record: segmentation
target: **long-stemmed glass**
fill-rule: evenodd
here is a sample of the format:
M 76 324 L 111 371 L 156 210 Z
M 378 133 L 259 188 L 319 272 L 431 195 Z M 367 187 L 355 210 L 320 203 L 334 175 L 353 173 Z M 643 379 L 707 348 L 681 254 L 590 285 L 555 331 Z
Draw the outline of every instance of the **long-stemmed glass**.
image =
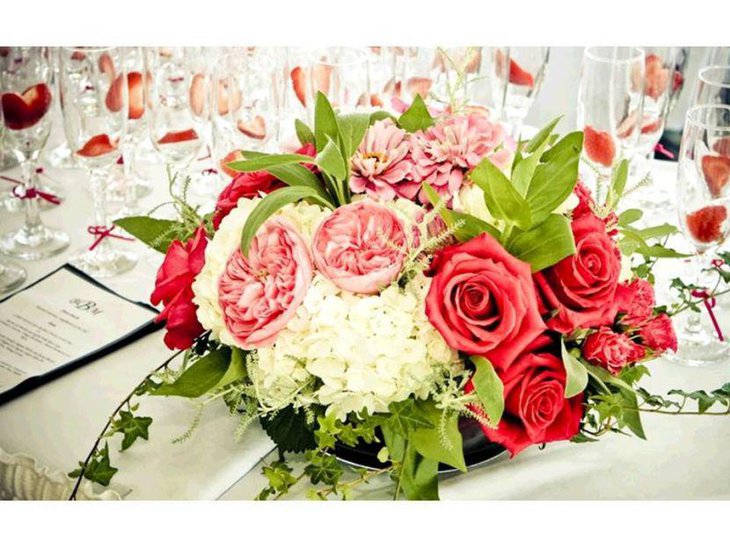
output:
M 695 285 L 701 288 L 706 286 L 703 274 L 713 257 L 714 252 L 725 240 L 730 233 L 730 220 L 727 215 L 730 204 L 730 189 L 727 176 L 718 177 L 716 163 L 721 156 L 716 152 L 717 144 L 724 142 L 730 137 L 730 107 L 725 105 L 702 105 L 693 107 L 688 111 L 682 138 L 678 167 L 677 202 L 681 230 L 692 245 L 695 253 Z M 709 305 L 710 318 L 715 325 L 715 333 L 699 313 L 690 315 L 684 327 L 678 334 L 679 343 L 676 358 L 688 364 L 699 365 L 719 360 L 726 355 L 729 347 L 713 316 Z
M 512 138 L 519 141 L 522 125 L 540 89 L 545 73 L 549 59 L 550 47 L 499 47 L 492 49 L 490 57 L 493 70 L 491 77 L 493 84 L 494 101 L 501 113 L 503 118 L 509 125 Z
M 585 173 L 585 179 L 593 181 L 597 200 L 601 201 L 603 191 L 615 165 L 622 159 L 632 159 L 636 151 L 643 111 L 644 67 L 644 50 L 633 47 L 587 47 L 584 52 L 579 83 L 577 117 L 578 128 L 584 132 L 583 159 L 593 173 Z
M 2 94 L 1 102 L 5 132 L 5 144 L 16 156 L 21 165 L 22 183 L 19 195 L 25 203 L 25 223 L 20 229 L 4 234 L 0 238 L 0 252 L 22 259 L 35 260 L 56 255 L 68 247 L 69 237 L 65 232 L 45 226 L 40 219 L 39 198 L 35 184 L 34 169 L 39 156 L 47 142 L 51 128 L 50 108 L 52 99 L 51 88 L 51 69 L 46 48 L 19 48 L 10 67 L 0 75 Z
M 368 72 L 368 58 L 367 51 L 360 48 L 334 47 L 312 51 L 309 56 L 309 65 L 306 74 L 306 104 L 310 120 L 313 118 L 316 93 L 321 91 L 329 100 L 332 106 L 344 112 L 352 111 L 363 106 L 360 98 L 365 94 L 370 95 Z
M 94 205 L 94 223 L 88 230 L 94 239 L 89 248 L 70 261 L 82 271 L 99 278 L 115 276 L 133 268 L 138 260 L 136 254 L 120 248 L 117 241 L 119 235 L 114 233 L 107 217 L 107 193 L 110 169 L 119 157 L 119 149 L 125 134 L 128 110 L 128 88 L 122 48 L 63 48 L 61 55 L 61 82 L 64 125 L 68 142 L 76 157 L 77 163 L 88 171 Z

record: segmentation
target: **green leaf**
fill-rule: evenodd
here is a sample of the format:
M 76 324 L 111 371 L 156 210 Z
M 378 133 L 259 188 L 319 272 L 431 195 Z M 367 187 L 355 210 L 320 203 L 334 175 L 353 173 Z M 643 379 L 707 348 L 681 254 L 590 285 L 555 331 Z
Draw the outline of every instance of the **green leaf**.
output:
M 297 136 L 299 140 L 302 145 L 309 144 L 309 143 L 314 144 L 315 142 L 315 138 L 314 134 L 309 126 L 305 123 L 299 119 L 295 119 L 295 129 Z
M 285 165 L 304 163 L 312 163 L 313 160 L 311 156 L 300 154 L 266 154 L 258 152 L 242 151 L 244 157 L 250 155 L 251 159 L 236 161 L 227 164 L 228 167 L 236 171 L 245 172 L 268 171 L 270 168 Z
M 562 118 L 562 115 L 554 119 L 534 135 L 530 141 L 524 146 L 524 151 L 528 153 L 533 153 L 548 140 L 552 133 L 552 132 Z
M 418 453 L 415 448 L 409 445 L 406 450 L 401 471 L 401 484 L 403 491 L 408 499 L 413 501 L 420 500 L 438 500 L 438 462 L 434 460 L 427 458 Z
M 543 159 L 548 158 L 546 162 L 537 166 L 533 175 L 525 198 L 529 206 L 532 223 L 536 225 L 542 222 L 572 193 L 578 179 L 578 171 L 582 141 L 582 135 L 579 131 L 567 135 L 543 155 Z
M 638 409 L 637 399 L 633 390 L 621 388 L 619 391 L 623 398 L 624 406 L 621 418 L 619 421 L 619 425 L 624 425 L 630 429 L 636 436 L 646 441 L 646 436 L 641 422 L 640 413 Z
M 166 253 L 171 242 L 175 239 L 174 234 L 180 234 L 184 229 L 184 225 L 177 221 L 162 219 L 157 219 L 145 216 L 133 216 L 114 220 L 113 223 L 126 231 L 150 247 L 162 253 Z
M 313 449 L 317 446 L 311 424 L 307 422 L 306 414 L 303 409 L 295 409 L 291 406 L 287 406 L 270 415 L 260 417 L 260 422 L 264 430 L 276 445 L 282 450 L 288 452 L 302 452 Z
M 545 149 L 549 144 L 547 140 L 535 150 L 535 152 L 526 157 L 521 156 L 518 164 L 513 167 L 511 179 L 514 186 L 521 196 L 525 197 L 529 188 L 532 177 Z
M 303 186 L 311 188 L 319 192 L 324 199 L 329 199 L 322 182 L 310 169 L 298 164 L 292 164 L 273 167 L 268 169 L 269 173 L 278 179 L 290 186 Z M 314 158 L 312 158 L 311 162 L 315 162 Z
M 628 177 L 628 169 L 629 165 L 628 160 L 623 159 L 613 171 L 611 183 L 606 201 L 606 206 L 611 210 L 615 209 L 623 195 Z
M 122 431 L 124 435 L 121 447 L 122 451 L 126 450 L 135 442 L 137 438 L 141 438 L 145 440 L 149 440 L 149 427 L 154 420 L 150 417 L 144 417 L 134 416 L 132 412 L 122 410 L 119 414 L 119 418 L 116 426 L 118 431 Z
M 627 209 L 618 215 L 618 225 L 621 227 L 626 227 L 635 222 L 641 219 L 643 215 L 643 211 L 636 209 Z
M 623 254 L 628 256 L 634 253 L 637 253 L 647 257 L 666 258 L 685 258 L 691 256 L 666 247 L 660 244 L 649 245 L 639 232 L 630 228 L 624 228 L 620 230 L 622 238 L 618 243 L 619 249 Z
M 570 222 L 564 215 L 551 214 L 543 223 L 525 232 L 521 231 L 513 233 L 506 244 L 506 249 L 514 256 L 530 264 L 533 273 L 544 269 L 557 263 L 563 259 L 575 253 L 575 245 Z
M 501 419 L 504 409 L 504 387 L 491 362 L 486 358 L 479 356 L 470 356 L 469 358 L 475 366 L 476 370 L 472 378 L 473 383 L 479 400 L 487 415 L 492 425 L 496 426 Z
M 438 209 L 439 214 L 448 228 L 452 230 L 456 238 L 462 242 L 468 241 L 486 232 L 493 236 L 495 239 L 499 239 L 501 233 L 496 228 L 481 219 L 469 214 L 454 211 L 446 207 L 437 191 L 429 184 L 424 181 L 423 188 L 428 198 L 434 207 Z
M 342 152 L 334 140 L 329 140 L 323 150 L 317 155 L 316 164 L 325 172 L 334 178 L 339 181 L 343 181 L 347 179 L 348 168 Z
M 241 249 L 244 256 L 247 256 L 250 245 L 258 229 L 275 213 L 286 205 L 305 199 L 311 199 L 326 207 L 332 208 L 331 203 L 323 199 L 319 192 L 309 187 L 301 186 L 292 186 L 278 189 L 265 196 L 255 207 L 248 217 L 242 231 L 241 242 Z
M 336 143 L 339 142 L 341 133 L 335 113 L 330 103 L 325 95 L 319 90 L 316 97 L 315 112 L 315 124 L 314 129 L 315 141 L 317 152 L 321 152 L 327 145 L 330 139 Z
M 385 423 L 393 432 L 404 437 L 408 437 L 412 430 L 419 428 L 428 428 L 433 427 L 430 421 L 425 418 L 416 406 L 414 399 L 408 399 L 400 402 L 390 403 L 389 410 L 391 414 L 387 419 Z
M 366 113 L 352 113 L 338 116 L 338 121 L 342 138 L 342 150 L 345 160 L 348 161 L 353 155 L 359 146 L 370 124 L 370 115 Z
M 307 459 L 310 463 L 303 470 L 309 478 L 311 483 L 314 485 L 322 483 L 327 485 L 336 486 L 343 472 L 335 456 L 314 451 L 307 452 Z
M 485 196 L 485 202 L 492 216 L 496 219 L 503 220 L 511 224 L 515 224 L 522 229 L 529 229 L 531 222 L 530 209 L 526 201 L 517 191 L 509 180 L 488 158 L 484 158 L 476 168 L 469 175 L 472 181 L 481 188 Z
M 369 125 L 371 125 L 378 121 L 383 120 L 388 118 L 392 120 L 393 122 L 397 124 L 398 120 L 390 113 L 386 111 L 382 110 L 378 110 L 370 113 L 369 120 Z
M 387 421 L 380 425 L 384 441 L 388 450 L 390 457 L 394 462 L 402 462 L 405 456 L 406 446 L 406 437 L 396 432 L 393 428 L 389 426 Z
M 413 133 L 424 130 L 432 126 L 435 119 L 431 116 L 425 103 L 420 95 L 417 93 L 410 107 L 399 117 L 398 125 L 409 133 Z
M 92 459 L 88 463 L 84 472 L 84 476 L 86 479 L 104 486 L 108 486 L 113 476 L 117 473 L 118 469 L 110 465 L 108 441 L 102 449 L 98 450 Z M 80 476 L 84 463 L 79 461 L 80 468 L 68 474 L 73 478 Z
M 225 375 L 231 362 L 231 352 L 226 346 L 205 355 L 196 361 L 188 368 L 171 384 L 163 384 L 151 394 L 157 396 L 175 396 L 191 398 L 200 397 L 216 386 Z
M 459 415 L 455 412 L 449 412 L 445 417 L 442 410 L 438 409 L 432 401 L 419 402 L 419 406 L 433 427 L 416 429 L 411 434 L 409 439 L 420 454 L 425 457 L 448 465 L 463 472 L 467 472 L 463 452 L 463 440 L 458 428 Z
M 585 391 L 588 383 L 588 372 L 581 362 L 570 354 L 565 345 L 565 341 L 561 337 L 561 354 L 562 360 L 566 373 L 566 382 L 564 395 L 567 400 Z
M 678 233 L 677 227 L 669 223 L 665 223 L 660 225 L 644 228 L 636 231 L 637 234 L 645 240 L 663 238 Z
M 216 389 L 227 385 L 233 382 L 243 379 L 247 376 L 245 361 L 246 352 L 236 347 L 231 347 L 231 356 L 229 365 L 225 373 L 215 387 Z

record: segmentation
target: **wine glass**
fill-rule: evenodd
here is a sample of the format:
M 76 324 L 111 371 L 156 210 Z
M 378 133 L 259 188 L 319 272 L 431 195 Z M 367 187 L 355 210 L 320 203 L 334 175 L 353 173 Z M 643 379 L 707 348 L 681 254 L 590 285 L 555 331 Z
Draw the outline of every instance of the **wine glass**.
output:
M 686 79 L 685 75 L 689 56 L 689 48 L 685 47 L 678 47 L 675 59 L 674 73 L 671 85 L 670 98 L 670 103 L 668 109 L 669 113 L 673 110 L 678 100 L 685 83 Z
M 436 99 L 454 112 L 461 110 L 470 102 L 470 88 L 479 79 L 482 66 L 482 48 L 473 46 L 463 47 L 438 48 L 435 54 L 434 63 L 434 95 Z
M 590 168 L 594 177 L 589 177 L 590 173 L 584 173 L 584 180 L 593 179 L 596 201 L 601 201 L 613 168 L 622 159 L 632 159 L 636 151 L 643 113 L 644 83 L 644 50 L 634 47 L 587 47 L 584 51 L 578 93 L 577 123 L 579 129 L 584 131 L 583 160 Z
M 712 105 L 730 105 L 730 66 L 716 65 L 704 66 L 699 70 L 697 83 L 692 98 L 692 106 L 705 104 Z
M 21 165 L 22 183 L 19 187 L 21 197 L 25 203 L 25 221 L 22 228 L 0 236 L 0 251 L 14 257 L 29 260 L 41 259 L 57 255 L 69 246 L 69 237 L 65 232 L 45 226 L 41 220 L 39 210 L 39 197 L 35 182 L 34 172 L 36 163 L 48 139 L 51 128 L 50 108 L 52 99 L 51 86 L 52 73 L 46 48 L 17 48 L 10 66 L 0 75 L 1 101 L 3 116 L 5 146 L 13 152 Z
M 511 136 L 515 141 L 519 141 L 523 122 L 539 92 L 545 73 L 549 59 L 550 47 L 498 47 L 491 50 L 491 64 L 492 68 L 491 79 L 493 86 L 493 99 L 505 121 L 509 124 Z
M 305 91 L 306 97 L 305 102 L 310 122 L 313 122 L 315 98 L 318 92 L 322 92 L 328 99 L 334 108 L 346 113 L 363 106 L 361 98 L 365 93 L 368 97 L 370 93 L 368 86 L 368 58 L 367 51 L 362 48 L 332 47 L 312 51 L 308 56 L 308 66 L 305 77 L 306 84 Z
M 208 110 L 209 88 L 206 74 L 195 74 L 190 71 L 188 60 L 190 53 L 181 47 L 154 47 L 145 49 L 146 68 L 150 76 L 147 92 L 147 105 L 149 109 L 148 126 L 150 137 L 156 149 L 164 159 L 165 163 L 172 166 L 179 172 L 187 173 L 189 166 L 198 155 L 203 145 L 203 120 Z
M 220 58 L 215 67 L 212 80 L 213 97 L 211 109 L 213 136 L 213 156 L 222 180 L 227 184 L 237 173 L 228 168 L 226 164 L 241 158 L 240 150 L 273 151 L 278 150 L 279 138 L 279 119 L 281 92 L 283 82 L 273 57 L 265 53 L 248 51 L 229 53 Z
M 60 79 L 62 94 L 62 107 L 65 131 L 70 148 L 74 151 L 77 163 L 89 173 L 91 190 L 94 206 L 94 224 L 88 227 L 88 231 L 95 238 L 89 247 L 71 260 L 72 264 L 86 273 L 99 278 L 111 277 L 132 269 L 138 260 L 136 254 L 118 247 L 117 240 L 122 238 L 108 221 L 107 212 L 107 194 L 110 170 L 119 157 L 119 150 L 125 135 L 129 107 L 127 75 L 122 48 L 89 47 L 85 48 L 63 48 L 61 52 L 61 68 Z
M 730 137 L 730 105 L 700 105 L 691 108 L 687 114 L 680 149 L 677 190 L 679 222 L 682 231 L 694 248 L 695 276 L 694 286 L 705 287 L 703 271 L 708 267 L 714 252 L 725 240 L 730 232 L 730 220 L 727 215 L 730 204 L 730 188 L 728 182 L 727 169 L 723 170 L 719 168 L 727 165 L 727 158 L 716 153 L 717 144 L 724 142 Z M 729 347 L 717 326 L 714 332 L 700 314 L 691 314 L 678 334 L 678 351 L 675 358 L 687 364 L 698 365 L 710 363 L 724 358 Z M 707 310 L 712 313 L 710 305 Z

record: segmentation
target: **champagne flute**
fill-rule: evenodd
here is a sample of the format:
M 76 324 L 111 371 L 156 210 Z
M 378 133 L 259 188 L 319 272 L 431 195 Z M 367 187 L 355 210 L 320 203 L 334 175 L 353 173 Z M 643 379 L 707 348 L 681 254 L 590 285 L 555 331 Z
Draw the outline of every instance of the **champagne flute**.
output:
M 29 260 L 37 260 L 57 255 L 69 246 L 69 237 L 65 232 L 45 226 L 41 221 L 39 209 L 39 196 L 34 177 L 35 165 L 48 139 L 51 128 L 50 110 L 52 101 L 51 86 L 52 71 L 48 59 L 47 48 L 18 48 L 14 53 L 11 65 L 0 75 L 2 94 L 1 102 L 5 132 L 5 144 L 15 155 L 21 165 L 22 177 L 19 196 L 25 203 L 25 221 L 21 229 L 0 235 L 0 251 L 14 257 Z
M 670 113 L 674 108 L 678 100 L 686 80 L 685 74 L 689 56 L 689 48 L 685 47 L 679 47 L 676 54 L 673 78 L 671 83 L 670 102 L 668 109 Z
M 584 50 L 578 93 L 577 123 L 579 129 L 584 131 L 583 160 L 595 176 L 589 177 L 590 173 L 583 173 L 585 180 L 593 179 L 596 201 L 601 202 L 603 198 L 614 167 L 620 160 L 633 158 L 637 147 L 643 110 L 644 68 L 644 50 L 634 47 L 589 47 Z
M 329 100 L 333 107 L 342 112 L 350 112 L 362 107 L 361 97 L 366 93 L 369 97 L 370 91 L 368 85 L 368 59 L 367 50 L 360 48 L 332 47 L 313 51 L 308 57 L 309 65 L 306 74 L 306 105 L 310 122 L 313 122 L 315 98 L 318 92 L 322 92 Z
M 681 143 L 678 167 L 677 202 L 681 230 L 694 248 L 695 277 L 694 286 L 705 287 L 703 272 L 709 265 L 714 253 L 730 233 L 730 221 L 727 214 L 730 203 L 730 189 L 727 176 L 718 176 L 717 163 L 727 159 L 716 152 L 717 144 L 730 137 L 730 105 L 700 105 L 691 108 L 687 114 Z M 702 365 L 724 359 L 729 347 L 717 324 L 715 333 L 700 314 L 691 314 L 678 334 L 678 351 L 674 358 L 689 365 Z M 713 323 L 712 306 L 707 306 Z
M 113 232 L 114 226 L 109 224 L 107 214 L 107 193 L 110 170 L 119 156 L 119 150 L 125 134 L 129 109 L 127 75 L 125 69 L 123 49 L 114 47 L 90 47 L 86 48 L 63 48 L 61 52 L 61 84 L 64 125 L 68 142 L 75 155 L 77 163 L 89 173 L 91 190 L 94 206 L 94 224 L 88 227 L 89 233 L 95 237 L 89 248 L 72 259 L 71 263 L 86 273 L 98 278 L 113 277 L 131 269 L 136 265 L 137 257 L 135 253 L 120 248 L 116 241 L 123 237 Z
M 494 101 L 498 106 L 504 120 L 509 124 L 511 136 L 515 141 L 519 141 L 522 125 L 540 89 L 545 73 L 549 59 L 550 47 L 502 47 L 493 49 L 491 54 L 493 71 L 492 75 Z

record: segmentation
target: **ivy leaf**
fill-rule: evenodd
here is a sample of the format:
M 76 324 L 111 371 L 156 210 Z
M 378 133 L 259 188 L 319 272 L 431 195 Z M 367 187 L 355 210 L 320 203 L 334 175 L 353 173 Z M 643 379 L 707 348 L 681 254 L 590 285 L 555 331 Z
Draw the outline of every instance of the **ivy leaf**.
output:
M 307 459 L 310 463 L 303 469 L 313 485 L 321 483 L 332 486 L 336 485 L 342 475 L 343 471 L 338 462 L 335 456 L 329 454 L 325 454 L 315 451 L 309 451 L 307 454 Z
M 276 190 L 265 196 L 255 207 L 248 217 L 242 231 L 241 240 L 241 250 L 245 257 L 247 256 L 250 245 L 258 229 L 275 213 L 286 205 L 305 199 L 311 199 L 326 207 L 332 208 L 332 204 L 322 198 L 321 194 L 317 191 L 311 188 L 304 186 L 291 186 Z
M 183 224 L 172 220 L 160 219 L 144 216 L 134 216 L 114 220 L 113 223 L 158 252 L 166 253 L 169 246 L 175 238 L 174 234 L 179 234 L 185 229 Z
M 413 399 L 407 399 L 407 400 L 390 404 L 389 409 L 391 414 L 387 419 L 385 423 L 396 433 L 404 437 L 408 437 L 412 430 L 419 428 L 429 428 L 433 427 L 431 423 L 423 417 L 417 408 Z
M 463 451 L 463 440 L 458 428 L 459 415 L 455 412 L 449 412 L 444 418 L 443 411 L 438 409 L 432 401 L 419 402 L 419 406 L 432 425 L 432 428 L 420 428 L 413 431 L 409 438 L 418 452 L 425 457 L 448 465 L 463 472 L 467 472 Z
M 500 422 L 504 409 L 504 387 L 502 382 L 495 370 L 491 362 L 486 358 L 479 356 L 470 356 L 469 358 L 476 368 L 476 370 L 472 378 L 476 393 L 482 406 L 486 412 L 491 423 L 496 427 Z
M 636 436 L 646 441 L 645 433 L 641 422 L 640 413 L 638 409 L 637 398 L 633 391 L 621 388 L 619 391 L 623 399 L 624 408 L 619 421 L 619 426 L 624 425 L 630 429 Z
M 122 410 L 119 414 L 119 420 L 117 426 L 118 430 L 122 431 L 124 435 L 121 447 L 122 451 L 128 449 L 139 437 L 145 440 L 149 440 L 149 427 L 154 420 L 150 417 L 144 417 L 134 416 L 132 412 Z
M 483 190 L 487 207 L 494 218 L 516 225 L 524 230 L 529 229 L 532 223 L 530 209 L 526 201 L 517 191 L 510 181 L 488 158 L 484 158 L 469 176 L 472 181 Z
M 309 126 L 304 122 L 298 119 L 295 119 L 295 128 L 296 134 L 302 146 L 309 143 L 314 144 L 315 142 L 315 138 L 314 134 Z
M 438 469 L 438 462 L 429 458 L 424 457 L 416 451 L 414 447 L 409 446 L 406 450 L 401 471 L 401 485 L 404 493 L 409 500 L 438 500 L 438 481 L 437 477 Z
M 196 361 L 188 368 L 171 384 L 163 384 L 151 394 L 157 396 L 175 396 L 191 398 L 200 397 L 219 384 L 226 373 L 231 362 L 231 351 L 226 346 L 211 352 Z
M 530 264 L 533 273 L 540 271 L 557 263 L 563 259 L 575 253 L 575 244 L 570 222 L 566 216 L 551 213 L 543 223 L 525 232 L 523 231 L 516 232 L 510 237 L 505 246 L 512 255 Z
M 427 129 L 433 125 L 434 119 L 429 112 L 427 107 L 423 99 L 420 94 L 416 94 L 412 103 L 408 109 L 401 115 L 398 121 L 398 125 L 409 133 L 413 133 Z
M 570 354 L 565 345 L 565 341 L 561 337 L 561 354 L 562 360 L 566 373 L 566 382 L 564 396 L 567 400 L 585 391 L 588 383 L 588 372 L 583 364 L 577 359 Z
M 110 465 L 108 441 L 103 448 L 99 450 L 89 462 L 84 472 L 84 477 L 88 480 L 99 484 L 105 487 L 109 485 L 113 476 L 117 473 L 118 469 Z M 79 462 L 80 467 L 68 474 L 71 478 L 80 477 L 84 462 Z
M 281 409 L 274 414 L 260 417 L 260 422 L 263 428 L 271 439 L 281 450 L 289 452 L 303 452 L 314 448 L 317 446 L 311 424 L 307 423 L 305 411 L 288 406 Z

